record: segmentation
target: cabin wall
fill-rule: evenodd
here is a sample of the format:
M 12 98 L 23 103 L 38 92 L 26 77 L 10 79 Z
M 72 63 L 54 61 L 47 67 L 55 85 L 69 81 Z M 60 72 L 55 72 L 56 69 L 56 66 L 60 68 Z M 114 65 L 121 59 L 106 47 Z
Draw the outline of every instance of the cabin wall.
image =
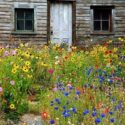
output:
M 110 37 L 116 37 L 125 36 L 125 0 L 77 0 L 76 3 L 76 31 L 77 43 L 75 44 L 82 44 L 86 46 L 90 45 L 88 44 L 93 44 L 99 42 L 99 43 Z M 92 34 L 92 18 L 91 11 L 90 7 L 93 5 L 108 6 L 114 6 L 112 18 L 113 20 L 112 19 L 113 26 L 113 30 L 112 34 Z
M 25 0 L 25 3 L 24 0 L 0 0 L 0 43 L 6 43 L 16 41 L 16 42 L 20 40 L 23 41 L 28 42 L 30 41 L 36 44 L 42 44 L 47 43 L 47 24 L 48 20 L 47 15 L 47 0 Z M 125 36 L 125 0 L 76 0 L 76 44 L 82 44 L 87 46 L 90 44 L 102 41 L 103 39 L 107 39 L 108 37 L 112 37 L 116 36 L 117 37 L 121 36 Z M 92 17 L 90 6 L 92 6 L 93 5 L 103 5 L 107 6 L 109 5 L 114 6 L 113 15 L 113 33 L 111 34 L 92 34 L 92 20 L 91 15 Z M 22 7 L 21 6 L 27 7 L 31 8 L 30 7 L 34 8 L 35 24 L 35 32 L 32 34 L 19 34 L 14 32 L 15 23 L 14 19 L 15 15 L 14 8 L 18 7 Z
M 17 42 L 21 40 L 22 41 L 28 42 L 30 41 L 36 44 L 42 44 L 47 42 L 47 1 L 45 0 L 25 0 L 25 3 L 24 0 L 18 0 L 18 3 L 17 0 L 0 0 L 0 43 L 5 43 L 3 44 L 10 42 L 16 41 Z M 35 25 L 35 30 L 33 34 L 20 34 L 15 32 L 14 30 L 15 24 L 15 19 L 14 21 L 15 14 L 14 9 L 19 7 L 20 8 L 24 7 L 33 8 L 34 8 L 34 14 L 35 18 L 34 23 L 35 21 L 34 27 Z

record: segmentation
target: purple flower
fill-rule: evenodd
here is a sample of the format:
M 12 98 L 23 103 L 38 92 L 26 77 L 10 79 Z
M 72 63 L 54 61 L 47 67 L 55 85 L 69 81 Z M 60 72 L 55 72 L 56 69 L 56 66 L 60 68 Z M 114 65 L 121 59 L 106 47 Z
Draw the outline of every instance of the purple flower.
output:
M 8 56 L 9 55 L 9 51 L 5 51 L 4 56 Z
M 115 119 L 114 118 L 110 118 L 110 122 L 115 122 Z
M 58 107 L 54 107 L 55 111 L 56 110 L 60 109 Z
M 93 118 L 94 117 L 98 114 L 97 113 L 95 110 L 92 114 Z
M 54 120 L 50 120 L 50 123 L 51 125 L 56 123 L 55 122 Z
M 12 55 L 16 55 L 16 50 L 13 50 L 11 51 Z

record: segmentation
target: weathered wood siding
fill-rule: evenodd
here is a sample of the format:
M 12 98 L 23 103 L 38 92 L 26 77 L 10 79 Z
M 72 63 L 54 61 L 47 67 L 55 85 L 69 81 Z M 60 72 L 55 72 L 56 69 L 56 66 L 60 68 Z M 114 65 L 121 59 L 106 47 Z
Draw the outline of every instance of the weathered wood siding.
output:
M 47 39 L 47 1 L 45 0 L 0 0 L 0 43 L 7 43 L 9 42 L 22 40 L 23 41 L 31 41 L 35 43 L 46 43 Z M 15 24 L 14 19 L 14 13 L 15 15 L 14 8 L 20 4 L 20 6 L 29 6 L 34 7 L 35 25 L 35 34 L 26 35 L 24 34 L 15 34 L 11 33 L 14 31 Z M 22 4 L 24 5 L 21 5 Z
M 7 43 L 13 41 L 13 40 L 18 41 L 19 41 L 20 38 L 23 41 L 31 41 L 35 43 L 46 43 L 47 41 L 47 24 L 48 20 L 47 15 L 47 0 L 0 0 L 0 43 Z M 81 42 L 83 44 L 87 44 L 89 43 L 85 43 L 84 39 L 86 38 L 90 38 L 91 40 L 88 42 L 93 42 L 94 40 L 102 38 L 102 34 L 101 36 L 97 35 L 94 35 L 90 32 L 92 31 L 92 27 L 91 22 L 92 22 L 91 15 L 91 11 L 90 7 L 93 5 L 109 5 L 114 6 L 113 19 L 113 34 L 105 35 L 103 35 L 104 38 L 109 37 L 120 36 L 124 36 L 125 34 L 125 0 L 76 0 L 76 37 L 77 42 Z M 31 5 L 34 7 L 35 23 L 35 33 L 37 34 L 29 34 L 31 35 L 25 34 L 13 34 L 15 22 L 14 24 L 14 8 L 19 4 L 24 4 L 24 6 Z
M 124 36 L 125 36 L 125 0 L 77 0 L 76 3 L 76 34 L 77 40 L 79 43 L 80 44 L 87 44 L 95 42 L 100 40 L 100 41 L 104 38 L 117 36 L 115 37 Z M 91 11 L 90 7 L 93 5 L 108 6 L 114 6 L 113 17 L 113 33 L 111 34 L 103 35 L 105 34 L 99 35 L 99 34 L 97 35 L 91 34 L 92 30 L 92 24 Z M 83 40 L 87 38 L 92 40 L 85 41 L 87 40 Z

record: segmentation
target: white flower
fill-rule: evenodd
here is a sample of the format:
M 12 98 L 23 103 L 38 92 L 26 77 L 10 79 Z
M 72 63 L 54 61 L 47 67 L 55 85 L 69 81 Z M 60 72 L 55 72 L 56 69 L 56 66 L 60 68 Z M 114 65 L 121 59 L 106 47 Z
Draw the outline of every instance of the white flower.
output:
M 55 59 L 58 59 L 60 57 L 56 56 L 55 55 Z

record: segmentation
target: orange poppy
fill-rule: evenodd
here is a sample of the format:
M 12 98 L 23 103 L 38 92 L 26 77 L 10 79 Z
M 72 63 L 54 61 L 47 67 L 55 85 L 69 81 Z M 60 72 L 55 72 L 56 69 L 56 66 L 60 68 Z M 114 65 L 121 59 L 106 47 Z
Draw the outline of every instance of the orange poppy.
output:
M 105 113 L 103 114 L 108 114 L 110 110 L 110 108 L 108 107 L 106 107 L 103 112 Z
M 41 116 L 43 120 L 47 119 L 48 115 L 47 112 L 43 112 L 42 111 Z

